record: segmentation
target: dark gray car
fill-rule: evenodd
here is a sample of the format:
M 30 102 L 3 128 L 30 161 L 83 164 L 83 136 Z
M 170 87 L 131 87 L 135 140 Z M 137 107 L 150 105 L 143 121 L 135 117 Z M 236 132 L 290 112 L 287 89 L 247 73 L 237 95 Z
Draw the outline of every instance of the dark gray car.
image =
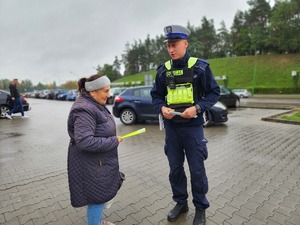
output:
M 121 122 L 126 125 L 131 125 L 136 123 L 136 122 L 148 120 L 158 120 L 158 113 L 154 110 L 150 93 L 152 86 L 142 86 L 136 87 L 128 88 L 116 97 L 112 109 L 113 115 L 118 118 L 120 118 Z M 219 102 L 218 102 L 208 110 L 203 113 L 204 122 L 204 126 L 214 123 L 222 123 L 228 120 L 227 116 L 228 112 L 226 106 Z
M 6 117 L 6 113 L 13 108 L 13 101 L 12 101 L 10 93 L 6 91 L 2 90 L 0 90 L 0 118 L 4 118 Z M 22 100 L 23 107 L 24 111 L 26 111 L 30 110 L 29 104 L 24 96 L 21 96 Z M 19 110 L 16 112 L 20 112 Z

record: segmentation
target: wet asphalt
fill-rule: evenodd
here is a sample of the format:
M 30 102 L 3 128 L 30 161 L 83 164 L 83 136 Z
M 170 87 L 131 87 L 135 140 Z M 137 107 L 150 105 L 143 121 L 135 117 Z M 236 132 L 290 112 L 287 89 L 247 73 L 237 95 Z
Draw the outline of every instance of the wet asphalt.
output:
M 206 166 L 209 183 L 209 191 L 207 195 L 211 205 L 206 212 L 208 225 L 245 225 L 276 224 L 300 225 L 300 125 L 274 123 L 260 120 L 262 118 L 289 111 L 285 109 L 242 108 L 230 110 L 229 119 L 226 123 L 205 128 L 205 135 L 209 142 L 208 146 L 209 156 L 206 162 Z M 84 225 L 86 209 L 82 208 L 74 209 L 70 204 L 66 169 L 67 149 L 69 141 L 67 130 L 67 118 L 72 102 L 35 99 L 28 99 L 32 110 L 26 114 L 30 117 L 22 120 L 18 114 L 12 120 L 0 119 L 0 224 L 25 225 L 54 225 L 71 224 Z M 119 145 L 119 158 L 121 171 L 125 173 L 126 179 L 112 206 L 104 211 L 104 219 L 122 225 L 192 224 L 194 213 L 191 194 L 189 200 L 190 210 L 181 216 L 178 221 L 171 223 L 167 221 L 166 216 L 168 212 L 175 204 L 172 200 L 172 195 L 168 179 L 168 163 L 163 151 L 164 139 L 164 132 L 160 131 L 157 122 L 149 122 L 126 127 L 116 118 L 118 136 L 145 127 L 147 132 L 138 136 L 126 139 Z M 184 166 L 189 180 L 188 165 Z

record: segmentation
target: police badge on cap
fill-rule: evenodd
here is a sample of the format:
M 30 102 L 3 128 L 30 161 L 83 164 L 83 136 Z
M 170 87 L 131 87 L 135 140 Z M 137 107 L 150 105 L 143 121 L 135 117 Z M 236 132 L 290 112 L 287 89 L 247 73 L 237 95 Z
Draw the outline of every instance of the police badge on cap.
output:
M 177 41 L 178 40 L 187 39 L 190 34 L 190 30 L 185 27 L 184 27 L 180 25 L 169 25 L 171 26 L 167 26 L 164 28 L 165 36 L 165 42 Z

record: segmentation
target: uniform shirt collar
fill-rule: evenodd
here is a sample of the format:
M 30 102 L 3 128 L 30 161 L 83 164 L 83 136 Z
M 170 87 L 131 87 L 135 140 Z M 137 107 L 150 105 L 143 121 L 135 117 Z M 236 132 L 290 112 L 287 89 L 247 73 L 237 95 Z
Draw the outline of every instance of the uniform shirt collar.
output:
M 188 61 L 190 57 L 189 53 L 187 51 L 183 58 L 176 60 L 172 60 L 172 64 L 174 65 L 171 65 L 175 68 L 181 68 L 185 67 L 188 63 Z

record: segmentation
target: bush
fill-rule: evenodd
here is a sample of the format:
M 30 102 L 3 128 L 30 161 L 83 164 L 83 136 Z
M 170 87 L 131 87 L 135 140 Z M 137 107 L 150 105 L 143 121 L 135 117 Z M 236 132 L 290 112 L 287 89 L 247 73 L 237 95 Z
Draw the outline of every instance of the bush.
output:
M 300 94 L 300 88 L 265 88 L 259 87 L 254 89 L 254 94 Z

